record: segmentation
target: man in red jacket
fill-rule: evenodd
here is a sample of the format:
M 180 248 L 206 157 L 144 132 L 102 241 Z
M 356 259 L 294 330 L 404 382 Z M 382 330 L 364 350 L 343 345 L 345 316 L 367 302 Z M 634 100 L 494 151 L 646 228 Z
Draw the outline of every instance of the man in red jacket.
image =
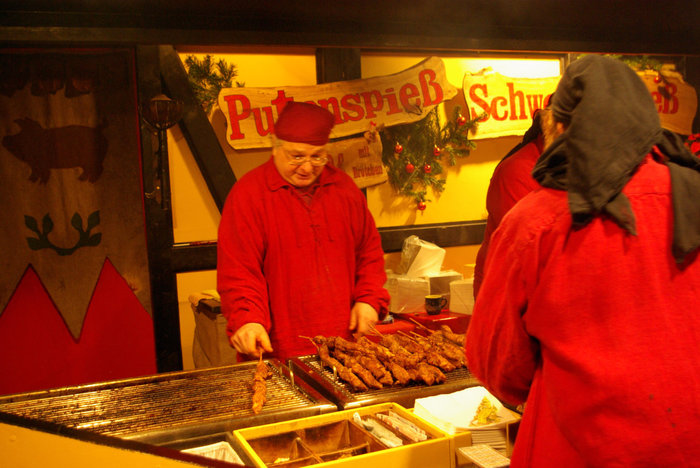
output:
M 386 280 L 381 240 L 363 194 L 348 175 L 327 163 L 326 146 L 335 117 L 327 110 L 312 104 L 290 102 L 282 110 L 276 123 L 272 157 L 268 162 L 249 172 L 236 183 L 226 201 L 219 228 L 218 247 L 217 286 L 222 302 L 222 312 L 228 320 L 227 330 L 232 344 L 239 353 L 257 358 L 262 352 L 281 359 L 317 352 L 308 338 L 318 334 L 350 338 L 353 331 L 363 335 L 387 310 L 389 296 L 383 286 Z
M 466 351 L 470 369 L 492 393 L 513 406 L 527 401 L 514 448 L 511 467 L 625 467 L 698 466 L 700 462 L 700 364 L 700 316 L 697 312 L 700 301 L 700 160 L 688 151 L 677 136 L 661 128 L 655 104 L 641 79 L 623 62 L 600 56 L 587 56 L 572 63 L 565 72 L 552 99 L 551 123 L 543 125 L 555 137 L 537 162 L 532 176 L 543 186 L 523 198 L 507 214 L 493 236 L 486 262 L 486 273 L 468 329 Z

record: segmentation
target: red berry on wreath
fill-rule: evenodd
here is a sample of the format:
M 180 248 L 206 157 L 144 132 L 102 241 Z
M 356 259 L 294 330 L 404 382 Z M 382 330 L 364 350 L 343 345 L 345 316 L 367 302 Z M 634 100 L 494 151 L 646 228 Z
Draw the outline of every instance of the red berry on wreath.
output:
M 426 203 L 422 201 L 417 204 L 417 206 L 418 210 L 423 211 L 426 209 Z
M 424 173 L 429 174 L 431 171 L 432 170 L 431 165 L 426 163 L 423 168 L 424 172 Z
M 436 144 L 434 147 L 433 153 L 436 157 L 440 155 L 441 154 L 441 150 Z
M 457 119 L 457 124 L 461 126 L 465 124 L 467 120 L 465 116 L 460 115 Z
M 395 153 L 399 154 L 403 151 L 403 147 L 400 143 L 396 143 L 394 150 Z
M 410 162 L 406 164 L 405 169 L 408 174 L 410 174 L 414 172 L 415 168 L 415 166 L 411 163 Z

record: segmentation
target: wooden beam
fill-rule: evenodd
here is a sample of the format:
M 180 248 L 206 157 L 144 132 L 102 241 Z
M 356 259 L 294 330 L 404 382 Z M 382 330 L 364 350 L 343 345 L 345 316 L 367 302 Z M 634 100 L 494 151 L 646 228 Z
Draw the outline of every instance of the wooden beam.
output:
M 352 80 L 361 78 L 361 54 L 360 49 L 334 48 L 325 47 L 316 49 L 316 59 L 317 83 L 327 83 L 331 82 Z
M 184 103 L 184 114 L 179 124 L 182 131 L 208 188 L 220 212 L 223 208 L 226 198 L 236 179 L 234 174 L 212 126 L 207 116 L 191 88 L 186 71 L 179 56 L 172 46 L 159 46 L 162 78 L 169 98 L 179 100 Z
M 382 241 L 382 247 L 385 253 L 398 252 L 402 250 L 404 239 L 412 235 L 416 235 L 421 239 L 435 244 L 443 248 L 467 245 L 479 245 L 483 240 L 486 221 L 461 222 L 412 226 L 406 226 L 391 228 L 378 228 Z M 193 243 L 175 245 L 172 250 L 172 262 L 174 271 L 179 273 L 195 271 L 212 270 L 217 269 L 217 243 Z
M 465 221 L 460 222 L 381 228 L 379 230 L 382 240 L 382 247 L 385 252 L 398 252 L 402 250 L 404 239 L 412 235 L 416 235 L 421 239 L 435 244 L 443 248 L 466 245 L 475 245 L 480 244 L 483 240 L 486 221 Z
M 179 313 L 176 278 L 172 267 L 170 250 L 173 244 L 173 227 L 170 207 L 163 208 L 157 199 L 145 197 L 144 201 L 150 278 L 157 365 L 158 372 L 181 371 L 183 366 L 181 353 Z M 161 93 L 161 78 L 158 48 L 154 46 L 138 46 L 136 50 L 138 93 L 138 101 L 142 103 Z M 152 191 L 157 144 L 157 140 L 151 128 L 141 119 L 142 162 L 143 166 L 144 184 L 146 192 Z

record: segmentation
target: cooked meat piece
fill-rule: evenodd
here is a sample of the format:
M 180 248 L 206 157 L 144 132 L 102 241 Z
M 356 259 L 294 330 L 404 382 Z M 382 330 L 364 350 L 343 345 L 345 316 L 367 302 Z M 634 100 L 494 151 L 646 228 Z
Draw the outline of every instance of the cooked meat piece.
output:
M 263 406 L 266 401 L 266 379 L 272 374 L 266 363 L 261 358 L 257 364 L 255 373 L 253 378 L 252 389 L 253 393 L 252 398 L 252 409 L 255 414 L 257 414 L 261 411 Z
M 335 369 L 339 377 L 348 383 L 355 391 L 365 391 L 369 389 L 352 371 L 335 358 L 331 356 L 324 337 L 315 336 L 312 341 L 316 344 L 319 356 L 323 364 L 332 370 Z
M 380 389 L 384 387 L 372 374 L 369 370 L 362 366 L 358 360 L 336 348 L 333 355 L 355 374 L 370 388 Z
M 458 334 L 453 332 L 451 328 L 447 325 L 441 325 L 440 330 L 445 338 L 454 343 L 464 348 L 466 343 L 465 334 Z

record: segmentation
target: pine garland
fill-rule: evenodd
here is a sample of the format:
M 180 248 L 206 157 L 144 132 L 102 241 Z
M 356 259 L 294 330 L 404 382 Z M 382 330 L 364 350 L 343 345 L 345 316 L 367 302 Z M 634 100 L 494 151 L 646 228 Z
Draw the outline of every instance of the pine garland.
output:
M 660 74 L 663 64 L 658 60 L 654 59 L 647 56 L 633 56 L 615 55 L 611 54 L 610 57 L 621 61 L 636 71 L 653 70 Z
M 214 63 L 211 56 L 207 54 L 201 61 L 191 54 L 186 58 L 185 63 L 188 75 L 188 79 L 195 95 L 201 104 L 204 110 L 209 114 L 217 101 L 219 93 L 222 88 L 228 88 L 232 87 L 233 80 L 238 74 L 237 69 L 235 64 L 228 64 L 225 60 L 221 59 Z M 244 87 L 246 84 L 236 81 L 236 87 Z
M 470 120 L 460 114 L 461 109 L 457 105 L 452 119 L 442 126 L 440 124 L 437 107 L 430 111 L 424 119 L 413 123 L 387 127 L 380 131 L 383 148 L 382 160 L 387 169 L 389 183 L 399 194 L 415 200 L 417 209 L 424 210 L 427 202 L 432 201 L 427 196 L 427 188 L 431 187 L 435 195 L 443 192 L 446 181 L 445 177 L 440 177 L 443 173 L 443 155 L 448 165 L 455 166 L 457 158 L 466 157 L 477 146 L 469 139 L 468 135 L 486 115 L 482 115 Z

